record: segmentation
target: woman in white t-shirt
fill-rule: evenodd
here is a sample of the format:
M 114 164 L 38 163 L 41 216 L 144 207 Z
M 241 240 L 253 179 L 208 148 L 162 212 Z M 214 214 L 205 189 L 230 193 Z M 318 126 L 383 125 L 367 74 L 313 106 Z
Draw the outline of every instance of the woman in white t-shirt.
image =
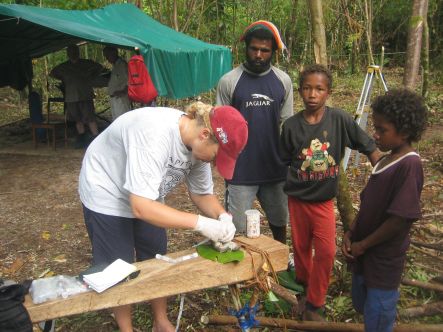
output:
M 189 106 L 186 113 L 171 108 L 153 107 L 137 109 L 120 116 L 92 142 L 85 154 L 79 178 L 79 192 L 84 211 L 85 222 L 92 245 L 93 264 L 111 264 L 117 257 L 129 262 L 154 258 L 156 253 L 166 254 L 166 228 L 182 228 L 195 230 L 213 241 L 229 242 L 236 232 L 231 218 L 214 194 L 210 162 L 215 161 L 219 172 L 225 179 L 231 179 L 237 157 L 247 142 L 248 130 L 246 121 L 236 109 L 230 106 L 214 107 L 198 102 Z M 163 204 L 163 199 L 172 188 L 182 181 L 186 183 L 191 199 L 205 216 L 180 211 Z M 154 331 L 174 331 L 173 325 L 169 322 L 166 312 L 166 298 L 151 300 L 154 320 Z M 121 331 L 132 331 L 131 306 L 127 305 L 112 309 Z

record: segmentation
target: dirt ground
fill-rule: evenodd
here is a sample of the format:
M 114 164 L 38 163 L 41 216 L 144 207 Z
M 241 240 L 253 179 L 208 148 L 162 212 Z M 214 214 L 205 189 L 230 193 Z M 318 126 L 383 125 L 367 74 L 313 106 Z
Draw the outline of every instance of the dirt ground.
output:
M 68 146 L 64 148 L 61 131 L 57 133 L 57 147 L 55 151 L 44 143 L 40 143 L 36 149 L 33 146 L 28 121 L 24 120 L 0 128 L 0 219 L 2 227 L 0 234 L 0 277 L 20 281 L 58 275 L 75 275 L 89 267 L 91 260 L 91 248 L 84 224 L 81 205 L 77 194 L 78 178 L 84 151 L 73 149 L 74 141 L 74 131 L 70 128 Z M 94 318 L 87 315 L 57 321 L 57 331 L 112 331 L 117 328 L 108 311 L 98 313 Z M 217 308 L 220 303 L 213 303 L 207 299 L 201 298 L 202 294 L 195 293 L 187 296 L 186 305 L 181 324 L 187 321 L 198 323 L 202 314 L 213 307 Z M 189 248 L 203 239 L 200 235 L 188 230 L 168 230 L 168 252 L 174 252 Z M 166 199 L 167 204 L 184 211 L 197 212 L 182 185 L 175 189 Z M 219 197 L 223 197 L 224 189 L 223 181 L 214 170 L 215 192 Z M 177 318 L 177 299 L 171 299 L 171 321 Z M 268 228 L 264 225 L 261 233 L 270 235 Z M 221 296 L 217 293 L 218 302 Z M 107 124 L 102 122 L 102 128 Z M 145 310 L 139 309 L 139 314 Z
M 56 151 L 42 143 L 34 150 L 28 121 L 24 120 L 0 127 L 0 277 L 19 281 L 60 274 L 76 275 L 88 267 L 91 259 L 91 249 L 83 221 L 81 206 L 77 194 L 78 176 L 84 151 L 73 149 L 73 128 L 69 129 L 70 138 L 67 149 L 63 145 L 62 140 L 58 140 Z M 441 237 L 443 233 L 442 218 L 443 181 L 442 174 L 443 137 L 441 120 L 439 118 L 428 130 L 426 137 L 418 147 L 423 160 L 425 172 L 425 186 L 422 194 L 424 219 L 414 229 L 414 241 L 441 244 Z M 180 331 L 200 331 L 204 329 L 199 321 L 201 314 L 218 312 L 227 315 L 227 308 L 231 305 L 225 291 L 215 290 L 187 294 Z M 116 325 L 107 311 L 62 319 L 57 321 L 57 331 L 116 331 Z M 186 249 L 201 240 L 200 236 L 190 231 L 178 230 L 169 230 L 169 252 Z M 180 186 L 167 199 L 167 204 L 184 211 L 196 211 L 186 194 L 185 188 Z M 439 274 L 443 273 L 442 256 L 437 258 L 415 251 L 413 246 L 415 261 L 423 265 L 430 271 L 435 270 Z M 366 180 L 367 172 L 350 172 L 349 177 L 352 194 L 358 207 L 358 194 Z M 139 331 L 147 331 L 150 325 L 149 311 L 138 308 L 135 314 L 135 323 Z M 178 311 L 179 298 L 170 298 L 170 320 L 175 321 Z M 223 194 L 223 181 L 216 175 L 216 193 L 222 200 Z M 265 221 L 262 226 L 262 233 L 270 235 Z M 205 331 L 215 331 L 220 329 L 213 328 Z M 429 250 L 432 255 L 440 254 Z M 290 236 L 288 231 L 288 244 L 290 244 Z

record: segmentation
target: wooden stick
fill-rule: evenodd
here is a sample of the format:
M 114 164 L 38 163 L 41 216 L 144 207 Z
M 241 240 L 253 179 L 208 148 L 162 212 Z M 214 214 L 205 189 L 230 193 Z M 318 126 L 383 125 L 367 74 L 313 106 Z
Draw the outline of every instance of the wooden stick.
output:
M 434 213 L 426 214 L 423 215 L 423 219 L 429 218 L 437 216 L 442 216 L 443 214 L 443 213 L 439 212 L 438 213 Z
M 1 192 L 0 195 L 19 194 L 23 194 L 32 193 L 40 191 L 43 191 L 43 189 L 29 189 L 27 190 L 21 190 L 5 192 Z
M 233 284 L 229 285 L 229 291 L 230 289 L 231 296 L 234 306 L 234 308 L 238 311 L 240 310 L 242 306 L 238 288 L 237 284 Z
M 298 301 L 294 293 L 282 286 L 273 282 L 271 282 L 271 290 L 278 296 L 285 300 L 289 303 L 293 305 L 297 309 L 299 305 Z
M 364 328 L 363 324 L 351 323 L 322 322 L 306 321 L 298 321 L 286 319 L 282 319 L 263 317 L 256 317 L 262 327 L 266 326 L 271 327 L 276 327 L 284 329 L 296 329 L 306 331 L 329 331 L 352 332 L 363 332 Z M 443 324 L 432 324 L 428 325 L 420 324 L 401 324 L 394 327 L 394 332 L 439 332 L 443 331 Z M 201 322 L 205 324 L 222 325 L 237 325 L 237 320 L 234 316 L 220 315 L 209 315 L 207 316 L 202 316 Z
M 419 306 L 407 308 L 400 310 L 399 313 L 400 317 L 405 318 L 412 318 L 426 316 L 430 316 L 439 314 L 443 313 L 443 301 L 438 301 L 440 302 L 437 302 L 426 304 Z
M 438 256 L 435 254 L 424 249 L 422 249 L 418 247 L 413 246 L 413 248 L 412 249 L 419 252 L 432 257 L 438 260 L 443 262 L 443 258 L 439 256 Z
M 443 228 L 441 226 L 437 226 L 430 222 L 427 223 L 421 227 L 419 228 L 424 228 L 428 231 L 433 233 L 433 234 L 437 233 L 441 233 L 443 232 Z
M 443 245 L 439 244 L 430 243 L 426 243 L 414 241 L 411 241 L 412 245 L 419 247 L 422 247 L 431 249 L 439 251 L 443 251 Z
M 429 266 L 424 265 L 416 262 L 413 262 L 413 265 L 424 269 L 427 270 L 437 273 L 441 275 L 443 275 L 443 270 L 440 270 L 436 268 Z
M 431 279 L 430 278 L 430 282 L 435 283 L 443 284 L 443 273 L 440 273 L 440 275 L 436 276 Z
M 234 285 L 229 285 L 229 289 L 231 294 L 231 296 L 234 306 L 235 310 L 238 312 L 241 310 L 242 306 L 241 300 L 240 297 L 240 292 L 237 286 L 237 284 L 232 284 Z M 244 315 L 243 315 L 237 318 L 236 317 L 237 323 L 240 327 L 240 322 L 244 321 L 246 319 Z M 250 331 L 248 330 L 250 329 L 243 329 L 242 327 L 241 331 L 246 332 Z
M 421 288 L 435 291 L 439 292 L 443 292 L 443 285 L 442 285 L 435 283 L 431 283 L 423 282 L 415 280 L 407 279 L 408 278 L 403 278 L 401 282 L 404 286 L 405 285 L 413 286 Z

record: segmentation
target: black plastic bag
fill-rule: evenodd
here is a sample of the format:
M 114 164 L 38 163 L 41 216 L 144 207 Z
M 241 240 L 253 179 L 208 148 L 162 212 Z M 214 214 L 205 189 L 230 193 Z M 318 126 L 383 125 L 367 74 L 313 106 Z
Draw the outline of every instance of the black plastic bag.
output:
M 0 278 L 0 331 L 5 332 L 32 332 L 32 323 L 29 315 L 23 304 L 25 295 L 28 289 L 26 286 L 9 281 L 4 281 Z

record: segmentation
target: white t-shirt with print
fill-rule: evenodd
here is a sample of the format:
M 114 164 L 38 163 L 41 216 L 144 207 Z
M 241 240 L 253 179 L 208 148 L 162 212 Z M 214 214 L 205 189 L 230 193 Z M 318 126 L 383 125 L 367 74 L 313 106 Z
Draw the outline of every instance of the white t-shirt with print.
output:
M 79 192 L 82 203 L 90 210 L 103 214 L 130 218 L 134 218 L 129 201 L 129 193 L 154 200 L 161 200 L 180 182 L 185 181 L 189 191 L 196 194 L 213 194 L 213 184 L 211 171 L 209 163 L 196 160 L 183 143 L 179 131 L 179 118 L 185 114 L 175 109 L 159 107 L 147 107 L 127 112 L 119 117 L 93 141 L 87 150 L 83 160 L 79 181 Z

